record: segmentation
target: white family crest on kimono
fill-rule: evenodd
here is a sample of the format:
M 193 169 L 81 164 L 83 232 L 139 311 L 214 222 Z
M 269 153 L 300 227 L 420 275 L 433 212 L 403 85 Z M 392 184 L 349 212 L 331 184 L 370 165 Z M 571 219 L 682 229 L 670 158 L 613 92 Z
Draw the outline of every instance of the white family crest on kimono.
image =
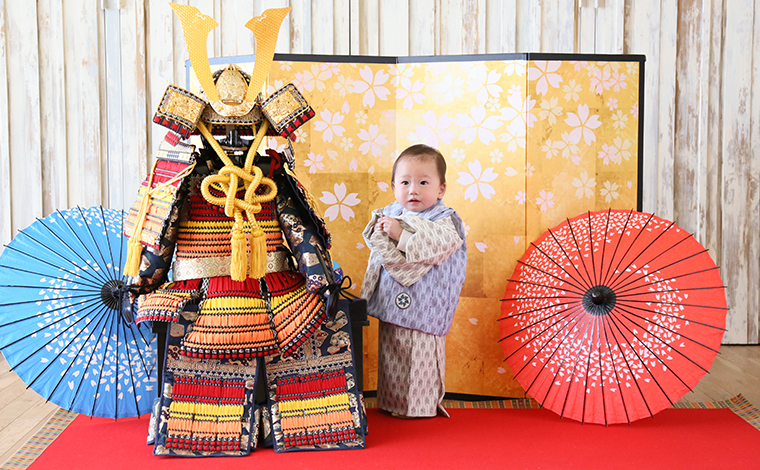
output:
M 432 207 L 418 213 L 408 211 L 396 202 L 373 212 L 371 220 L 363 232 L 364 239 L 372 251 L 365 276 L 361 296 L 368 300 L 368 314 L 385 322 L 439 336 L 446 335 L 450 331 L 462 286 L 465 280 L 467 260 L 464 225 L 458 214 L 439 199 Z M 404 229 L 412 234 L 406 245 L 406 253 L 399 251 L 395 242 L 386 233 L 374 230 L 375 223 L 382 215 L 398 219 Z

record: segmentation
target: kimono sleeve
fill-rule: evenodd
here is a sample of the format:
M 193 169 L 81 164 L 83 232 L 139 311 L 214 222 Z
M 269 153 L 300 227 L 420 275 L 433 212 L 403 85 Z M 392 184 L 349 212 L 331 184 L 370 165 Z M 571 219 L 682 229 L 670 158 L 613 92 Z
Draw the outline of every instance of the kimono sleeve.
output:
M 435 265 L 440 265 L 462 246 L 463 240 L 459 235 L 452 219 L 448 217 L 437 221 L 433 221 L 415 216 L 402 217 L 413 230 L 411 236 L 406 244 L 406 262 L 411 263 L 419 263 Z
M 406 252 L 402 254 L 392 242 L 384 246 L 382 252 L 384 269 L 398 282 L 404 286 L 410 286 L 427 274 L 433 266 L 441 264 L 460 248 L 463 242 L 456 229 L 450 217 L 436 221 L 432 221 L 415 216 L 407 215 L 401 219 L 409 228 L 405 229 L 413 233 L 406 246 Z M 379 247 L 382 240 L 373 233 L 373 239 Z

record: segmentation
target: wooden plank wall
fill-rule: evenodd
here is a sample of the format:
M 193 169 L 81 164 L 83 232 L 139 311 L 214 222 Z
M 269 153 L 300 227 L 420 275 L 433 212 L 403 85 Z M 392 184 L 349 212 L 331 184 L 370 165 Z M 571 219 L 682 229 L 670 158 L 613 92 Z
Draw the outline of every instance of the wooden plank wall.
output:
M 527 52 L 646 54 L 643 175 L 643 208 L 693 231 L 721 267 L 730 309 L 725 343 L 758 343 L 760 272 L 760 97 L 760 6 L 759 0 L 215 0 L 188 1 L 222 25 L 209 35 L 208 50 L 210 57 L 252 54 L 255 40 L 242 23 L 269 7 L 293 7 L 280 33 L 277 52 L 391 56 Z M 186 52 L 181 27 L 165 0 L 94 0 L 17 2 L 0 0 L 0 241 L 7 243 L 15 232 L 53 211 L 79 205 L 127 206 L 151 162 L 151 154 L 163 135 L 149 121 L 167 83 L 184 85 Z

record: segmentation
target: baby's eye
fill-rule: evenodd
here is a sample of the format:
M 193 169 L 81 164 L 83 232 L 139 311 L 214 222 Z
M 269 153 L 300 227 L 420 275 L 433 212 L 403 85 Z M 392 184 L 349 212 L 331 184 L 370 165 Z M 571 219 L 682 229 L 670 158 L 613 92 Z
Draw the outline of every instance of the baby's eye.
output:
M 420 182 L 421 185 L 425 185 L 429 184 L 428 182 L 423 180 L 423 181 Z
M 407 181 L 401 181 L 400 184 L 403 185 L 407 185 L 410 183 Z

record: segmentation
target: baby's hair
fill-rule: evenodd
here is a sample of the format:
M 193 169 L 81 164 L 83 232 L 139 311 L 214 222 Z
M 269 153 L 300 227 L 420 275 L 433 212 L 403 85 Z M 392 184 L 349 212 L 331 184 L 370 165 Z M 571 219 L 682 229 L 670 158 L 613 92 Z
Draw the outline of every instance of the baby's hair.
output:
M 441 184 L 446 183 L 446 171 L 447 167 L 445 159 L 440 151 L 430 146 L 423 144 L 416 144 L 404 149 L 394 162 L 392 173 L 392 177 L 391 181 L 395 181 L 396 168 L 399 162 L 403 159 L 413 159 L 419 161 L 435 161 Z

